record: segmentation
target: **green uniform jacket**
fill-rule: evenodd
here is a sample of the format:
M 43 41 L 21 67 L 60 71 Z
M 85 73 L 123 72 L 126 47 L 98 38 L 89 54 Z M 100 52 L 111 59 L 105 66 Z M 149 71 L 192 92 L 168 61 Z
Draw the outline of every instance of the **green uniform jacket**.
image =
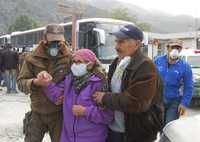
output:
M 67 49 L 67 47 L 63 45 L 60 52 L 59 53 L 58 57 L 54 58 L 54 59 L 46 54 L 44 44 L 40 43 L 38 47 L 32 52 L 26 56 L 23 64 L 17 79 L 18 87 L 20 90 L 26 94 L 30 93 L 31 103 L 31 109 L 36 112 L 44 114 L 49 114 L 55 112 L 61 111 L 62 107 L 61 106 L 57 106 L 50 101 L 49 100 L 44 93 L 42 87 L 39 87 L 32 84 L 32 80 L 36 77 L 38 73 L 45 70 L 52 75 L 53 79 L 53 82 L 58 82 L 64 79 L 65 75 L 70 71 L 71 62 L 72 60 L 71 55 Z

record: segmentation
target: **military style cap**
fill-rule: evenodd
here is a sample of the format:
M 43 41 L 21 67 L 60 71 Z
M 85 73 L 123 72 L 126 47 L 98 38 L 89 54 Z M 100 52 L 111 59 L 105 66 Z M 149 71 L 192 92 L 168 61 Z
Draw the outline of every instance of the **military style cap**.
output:
M 49 24 L 51 25 L 47 25 L 45 32 L 46 36 L 48 41 L 65 41 L 64 34 L 64 27 L 60 25 L 56 24 Z
M 173 39 L 168 42 L 168 46 L 172 47 L 173 46 L 178 46 L 182 48 L 183 44 L 182 40 L 177 39 Z

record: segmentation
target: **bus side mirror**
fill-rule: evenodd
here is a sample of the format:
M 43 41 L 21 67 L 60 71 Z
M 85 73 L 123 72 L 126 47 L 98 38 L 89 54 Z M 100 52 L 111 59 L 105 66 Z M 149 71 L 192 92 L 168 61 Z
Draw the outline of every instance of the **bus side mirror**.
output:
M 93 32 L 94 30 L 97 34 L 98 44 L 101 45 L 105 45 L 106 38 L 105 35 L 105 31 L 103 29 L 93 28 Z

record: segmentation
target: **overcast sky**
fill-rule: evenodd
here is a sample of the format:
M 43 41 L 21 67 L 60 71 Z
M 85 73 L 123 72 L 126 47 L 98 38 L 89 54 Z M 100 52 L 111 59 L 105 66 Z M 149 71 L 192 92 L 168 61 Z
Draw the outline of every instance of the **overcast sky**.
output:
M 150 9 L 158 10 L 171 14 L 176 15 L 183 14 L 190 15 L 196 17 L 200 17 L 200 1 L 198 0 L 120 0 L 118 1 L 122 1 L 126 2 L 131 3 L 145 9 L 152 10 Z

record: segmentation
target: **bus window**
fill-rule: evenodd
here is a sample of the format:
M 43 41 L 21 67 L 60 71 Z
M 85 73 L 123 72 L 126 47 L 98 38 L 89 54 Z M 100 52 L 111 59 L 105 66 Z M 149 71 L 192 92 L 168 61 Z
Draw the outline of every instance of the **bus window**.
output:
M 24 35 L 25 39 L 24 45 L 33 45 L 34 43 L 33 38 L 33 34 L 35 33 L 28 33 L 30 34 L 26 34 Z
M 67 25 L 64 27 L 65 31 L 64 36 L 66 41 L 71 45 L 71 39 L 72 29 L 72 25 Z
M 18 35 L 20 36 L 16 37 L 17 41 L 17 45 L 24 45 L 25 41 L 24 43 L 24 35 Z
M 79 37 L 78 43 L 78 47 L 81 48 L 87 48 L 93 51 L 96 55 L 98 58 L 97 45 L 97 37 L 96 32 L 93 31 L 93 28 L 95 28 L 95 24 L 92 22 L 88 22 L 84 23 L 80 23 L 79 30 L 78 38 Z
M 101 29 L 105 31 L 105 45 L 102 45 L 98 47 L 98 51 L 99 59 L 102 60 L 110 60 L 114 59 L 117 55 L 116 51 L 115 50 L 115 37 L 109 34 L 111 33 L 119 30 L 123 25 L 116 24 L 110 23 L 98 23 L 96 27 L 99 29 Z

